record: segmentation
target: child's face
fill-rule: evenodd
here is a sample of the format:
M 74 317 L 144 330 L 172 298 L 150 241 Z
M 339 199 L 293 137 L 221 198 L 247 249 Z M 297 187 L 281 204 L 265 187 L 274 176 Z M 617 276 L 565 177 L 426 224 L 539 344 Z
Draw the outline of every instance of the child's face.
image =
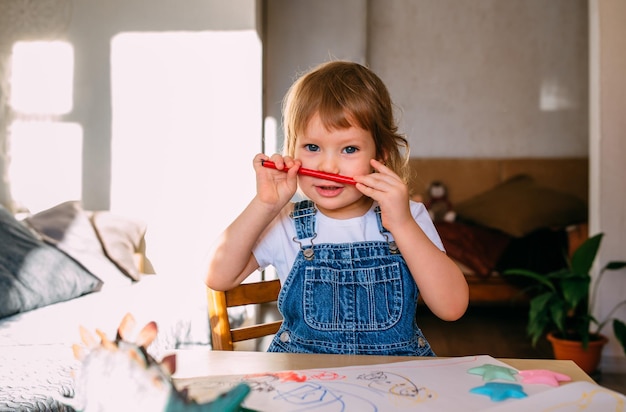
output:
M 326 130 L 318 114 L 315 114 L 310 120 L 302 136 L 299 136 L 296 142 L 294 157 L 302 162 L 302 167 L 350 177 L 372 173 L 370 162 L 376 155 L 376 149 L 374 140 L 370 132 L 358 127 L 353 127 L 342 129 Z M 322 213 L 333 218 L 345 219 L 363 215 L 371 205 L 372 201 L 356 189 L 354 185 L 337 183 L 317 178 L 299 175 L 299 188 L 308 198 L 314 201 Z

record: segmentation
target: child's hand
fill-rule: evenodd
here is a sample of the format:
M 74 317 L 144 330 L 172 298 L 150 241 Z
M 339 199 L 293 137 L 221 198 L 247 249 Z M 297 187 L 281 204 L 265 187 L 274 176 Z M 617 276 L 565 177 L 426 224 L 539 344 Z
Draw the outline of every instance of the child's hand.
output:
M 262 202 L 273 206 L 277 204 L 280 209 L 292 198 L 296 191 L 297 187 L 297 173 L 301 163 L 287 156 L 285 157 L 275 154 L 270 158 L 263 154 L 257 154 L 253 161 L 257 182 L 257 198 Z M 262 166 L 263 160 L 270 160 L 274 162 L 277 170 L 270 169 Z M 286 173 L 282 170 L 285 168 L 290 168 Z
M 396 227 L 400 227 L 408 221 L 414 221 L 410 211 L 409 202 L 409 192 L 407 186 L 396 173 L 379 161 L 372 159 L 370 162 L 372 166 L 378 173 L 372 173 L 368 175 L 353 177 L 357 182 L 356 187 L 365 195 L 377 201 L 381 209 L 381 215 L 384 227 L 393 233 Z

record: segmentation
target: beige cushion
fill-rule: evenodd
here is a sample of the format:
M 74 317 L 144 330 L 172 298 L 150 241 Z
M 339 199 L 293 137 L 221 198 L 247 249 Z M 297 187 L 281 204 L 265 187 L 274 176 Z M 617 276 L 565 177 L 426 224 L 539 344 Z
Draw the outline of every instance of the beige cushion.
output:
M 539 185 L 531 177 L 524 175 L 518 175 L 491 189 L 456 205 L 455 209 L 460 220 L 473 222 L 491 228 L 496 229 L 515 237 L 521 237 L 541 228 L 561 228 L 568 225 L 587 221 L 587 207 L 584 201 L 573 195 Z
M 486 160 L 469 159 L 411 158 L 410 165 L 412 173 L 411 190 L 414 194 L 418 194 L 428 199 L 428 188 L 433 181 L 441 181 L 448 189 L 448 198 L 454 208 L 456 203 L 467 199 L 477 194 L 492 188 L 502 181 L 500 177 L 500 162 L 495 160 Z
M 587 203 L 588 195 L 588 158 L 411 158 L 409 162 L 412 174 L 410 189 L 412 193 L 427 198 L 427 191 L 430 184 L 435 180 L 443 182 L 448 187 L 448 198 L 452 203 L 453 208 L 460 203 L 493 188 L 497 185 L 515 176 L 523 174 L 532 177 L 537 184 L 576 196 Z
M 83 209 L 80 201 L 67 201 L 28 217 L 24 221 L 47 243 L 61 250 L 81 264 L 94 275 L 104 282 L 104 288 L 125 286 L 131 283 L 129 278 L 106 256 L 101 243 L 91 223 L 88 215 Z
M 136 259 L 135 254 L 143 251 L 145 247 L 144 241 L 147 225 L 144 221 L 116 214 L 109 211 L 94 211 L 91 218 L 95 229 L 104 249 L 105 255 L 125 274 L 135 280 L 140 280 L 141 274 Z

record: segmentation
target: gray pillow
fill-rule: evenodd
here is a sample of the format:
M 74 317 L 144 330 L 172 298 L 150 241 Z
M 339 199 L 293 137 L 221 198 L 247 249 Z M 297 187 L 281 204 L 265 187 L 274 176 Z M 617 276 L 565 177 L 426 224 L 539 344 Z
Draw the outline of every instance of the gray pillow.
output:
M 12 214 L 0 205 L 0 318 L 42 307 L 54 303 L 71 299 L 100 289 L 103 283 L 83 267 L 59 250 L 46 244 L 35 236 L 25 225 L 15 219 Z

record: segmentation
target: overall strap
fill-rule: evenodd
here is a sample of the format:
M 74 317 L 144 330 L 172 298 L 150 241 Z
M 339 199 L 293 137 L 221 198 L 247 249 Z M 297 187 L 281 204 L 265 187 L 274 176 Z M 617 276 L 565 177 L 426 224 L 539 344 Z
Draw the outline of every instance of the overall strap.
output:
M 290 217 L 293 219 L 296 231 L 296 237 L 293 238 L 293 241 L 298 243 L 306 259 L 309 260 L 313 258 L 313 239 L 318 235 L 315 231 L 315 217 L 317 210 L 314 204 L 311 200 L 304 200 L 294 204 L 294 210 L 290 213 Z M 307 247 L 304 246 L 302 241 L 309 238 L 309 243 Z
M 382 222 L 381 211 L 380 206 L 376 205 L 374 210 L 375 210 L 378 227 L 380 233 L 382 234 L 389 233 L 389 231 L 385 228 L 384 227 Z
M 400 252 L 394 240 L 389 241 L 390 232 L 383 226 L 381 214 L 381 210 L 379 205 L 377 205 L 374 210 L 375 210 L 376 217 L 379 231 L 385 239 L 389 245 L 390 252 L 394 254 Z

